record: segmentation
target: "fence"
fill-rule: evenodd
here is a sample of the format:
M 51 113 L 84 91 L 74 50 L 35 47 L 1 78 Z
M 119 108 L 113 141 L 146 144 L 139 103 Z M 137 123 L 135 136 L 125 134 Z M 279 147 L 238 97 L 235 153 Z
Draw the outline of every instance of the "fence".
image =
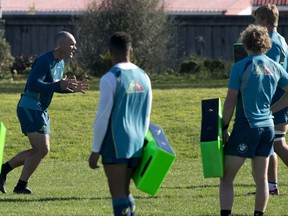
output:
M 48 50 L 52 50 L 54 44 L 53 40 L 56 33 L 62 30 L 66 30 L 70 32 L 74 32 L 73 17 L 71 16 L 58 16 L 46 15 L 36 16 L 32 15 L 18 16 L 15 15 L 11 16 L 2 17 L 5 19 L 5 36 L 7 40 L 11 46 L 13 56 L 17 56 L 21 55 L 28 56 L 37 55 L 44 52 Z
M 180 36 L 181 49 L 180 53 L 186 55 L 190 55 L 195 53 L 199 55 L 208 56 L 214 58 L 220 58 L 224 59 L 229 60 L 233 59 L 233 51 L 232 46 L 239 38 L 241 32 L 250 24 L 254 22 L 254 18 L 251 16 L 186 16 L 184 17 L 178 17 L 177 20 L 180 26 Z M 288 40 L 288 28 L 287 17 L 280 17 L 278 32 L 282 35 Z
M 179 26 L 179 50 L 178 52 L 180 56 L 185 56 L 197 53 L 199 55 L 215 58 L 221 58 L 229 60 L 233 59 L 232 45 L 239 37 L 240 32 L 249 24 L 254 22 L 254 19 L 250 16 L 176 16 L 175 19 Z M 5 37 L 10 44 L 12 49 L 12 53 L 14 56 L 25 55 L 27 56 L 36 55 L 53 48 L 53 39 L 55 34 L 61 30 L 66 30 L 74 33 L 75 31 L 74 20 L 78 18 L 67 15 L 63 16 L 41 15 L 22 15 L 20 16 L 12 15 L 10 16 L 4 16 L 5 22 Z M 288 39 L 288 22 L 286 22 L 288 17 L 280 17 L 278 32 Z

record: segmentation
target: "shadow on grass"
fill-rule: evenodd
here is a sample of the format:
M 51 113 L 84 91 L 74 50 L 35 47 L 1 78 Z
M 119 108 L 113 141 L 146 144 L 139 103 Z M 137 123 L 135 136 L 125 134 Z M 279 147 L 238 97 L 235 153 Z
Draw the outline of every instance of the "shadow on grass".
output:
M 182 186 L 164 186 L 160 188 L 167 189 L 189 189 L 206 188 L 215 188 L 219 187 L 219 184 L 213 185 L 203 184 L 205 185 L 198 185 Z M 255 184 L 251 183 L 252 184 L 234 184 L 234 187 L 255 187 Z M 283 186 L 285 186 L 288 184 L 283 184 Z
M 0 203 L 3 202 L 39 202 L 56 201 L 65 201 L 90 200 L 107 200 L 112 198 L 108 197 L 93 197 L 89 198 L 73 197 L 56 197 L 38 198 L 31 198 L 31 195 L 27 195 L 30 197 L 24 198 L 17 197 L 13 198 L 6 198 L 8 199 L 1 197 L 0 199 Z M 21 194 L 20 196 L 22 196 Z M 26 196 L 25 194 L 24 196 Z
M 0 203 L 3 202 L 18 202 L 22 203 L 31 202 L 40 202 L 57 201 L 55 202 L 64 201 L 72 201 L 95 200 L 111 200 L 111 198 L 110 196 L 104 197 L 89 197 L 91 198 L 85 197 L 56 197 L 38 198 L 33 198 L 33 195 L 25 195 L 24 196 L 27 196 L 25 198 L 23 197 L 24 198 L 19 197 L 11 198 L 0 197 Z M 133 196 L 137 199 L 156 199 L 159 197 L 155 196 Z M 4 196 L 6 196 L 5 194 Z M 19 195 L 22 196 L 23 195 Z

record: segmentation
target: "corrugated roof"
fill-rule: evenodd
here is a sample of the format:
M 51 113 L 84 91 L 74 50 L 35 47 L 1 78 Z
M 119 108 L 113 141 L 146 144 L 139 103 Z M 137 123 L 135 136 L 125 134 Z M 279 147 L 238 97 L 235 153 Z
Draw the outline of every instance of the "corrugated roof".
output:
M 278 6 L 288 6 L 288 0 L 253 0 L 253 6 L 260 6 L 270 3 L 270 4 L 274 4 Z M 288 8 L 287 9 L 288 11 Z
M 174 14 L 236 14 L 240 15 L 245 14 L 251 14 L 252 6 L 251 0 L 163 0 L 167 13 Z M 25 13 L 23 14 L 32 13 L 78 13 L 86 10 L 88 4 L 96 0 L 92 0 L 2 0 L 2 6 L 3 14 L 20 13 Z M 99 3 L 103 0 L 97 0 L 95 1 Z

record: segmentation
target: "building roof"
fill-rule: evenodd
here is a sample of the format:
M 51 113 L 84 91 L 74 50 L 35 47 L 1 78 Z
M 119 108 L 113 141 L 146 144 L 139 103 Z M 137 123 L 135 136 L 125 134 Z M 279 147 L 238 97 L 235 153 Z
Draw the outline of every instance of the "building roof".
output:
M 166 11 L 171 14 L 197 14 L 201 15 L 205 14 L 210 15 L 217 15 L 215 14 L 224 15 L 238 15 L 251 14 L 252 8 L 251 1 L 249 0 L 203 0 L 165 0 Z
M 250 15 L 252 11 L 252 4 L 251 0 L 162 0 L 165 5 L 165 10 L 170 14 L 196 14 L 203 15 L 201 14 L 212 15 L 218 14 L 221 15 Z M 99 3 L 103 0 L 35 0 L 0 0 L 0 4 L 2 1 L 2 8 L 3 14 L 68 14 L 74 14 L 80 13 L 86 10 L 88 4 L 94 1 Z
M 89 4 L 96 0 L 40 0 L 2 0 L 2 13 L 5 14 L 60 14 L 73 14 L 85 11 L 87 8 L 88 4 Z M 96 1 L 100 2 L 100 0 Z
M 277 5 L 277 7 L 280 13 L 287 14 L 288 14 L 288 0 L 253 0 L 253 5 L 252 10 L 255 11 L 258 7 L 263 5 L 268 4 L 268 3 Z
M 274 4 L 278 6 L 287 6 L 288 4 L 288 0 L 253 0 L 253 6 L 260 6 L 270 3 L 270 4 Z

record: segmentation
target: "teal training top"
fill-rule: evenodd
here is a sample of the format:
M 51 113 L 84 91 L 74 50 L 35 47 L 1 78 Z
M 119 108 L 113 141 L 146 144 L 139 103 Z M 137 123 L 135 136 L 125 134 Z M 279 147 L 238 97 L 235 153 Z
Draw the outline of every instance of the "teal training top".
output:
M 272 114 L 270 109 L 270 105 L 277 86 L 283 88 L 288 86 L 288 75 L 282 66 L 263 54 L 260 55 L 252 54 L 242 60 L 237 62 L 232 66 L 228 88 L 239 91 L 237 100 L 235 124 L 242 123 L 248 123 L 251 128 L 260 127 L 274 126 Z
M 117 80 L 117 86 L 115 94 L 114 103 L 111 115 L 111 127 L 116 156 L 118 158 L 123 158 L 140 157 L 146 131 L 146 127 L 149 113 L 149 93 L 150 89 L 147 78 L 144 71 L 140 68 L 130 69 L 121 69 L 116 66 L 112 68 L 111 72 L 114 74 Z
M 54 92 L 62 92 L 59 80 L 61 80 L 63 76 L 64 68 L 64 60 L 59 61 L 55 59 L 53 55 L 53 50 L 43 54 L 36 58 L 32 66 L 25 88 L 24 92 L 20 101 L 19 106 L 35 110 L 46 110 L 49 106 L 51 102 Z

